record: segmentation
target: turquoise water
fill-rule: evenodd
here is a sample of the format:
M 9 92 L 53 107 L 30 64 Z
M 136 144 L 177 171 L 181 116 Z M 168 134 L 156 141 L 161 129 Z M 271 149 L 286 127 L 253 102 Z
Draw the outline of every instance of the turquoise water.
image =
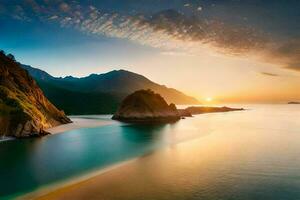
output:
M 173 124 L 163 125 L 129 125 L 120 123 L 96 128 L 84 128 L 42 138 L 8 141 L 0 143 L 0 197 L 7 198 L 34 191 L 44 186 L 71 179 L 125 160 L 141 156 L 170 145 L 174 147 L 184 144 L 186 149 L 178 148 L 174 156 L 181 153 L 184 157 L 177 158 L 178 162 L 171 164 L 162 159 L 159 163 L 171 166 L 181 164 L 181 168 L 174 167 L 164 173 L 174 172 L 170 179 L 172 183 L 177 183 L 178 189 L 174 192 L 169 188 L 164 188 L 166 184 L 159 187 L 155 193 L 159 200 L 159 194 L 165 194 L 161 198 L 171 197 L 178 192 L 180 198 L 184 196 L 188 199 L 241 199 L 300 199 L 300 105 L 259 105 L 257 106 L 248 106 L 249 110 L 238 112 L 205 114 L 183 120 Z M 152 173 L 157 174 L 157 180 L 164 171 L 161 166 L 156 166 Z M 201 141 L 196 145 L 194 141 Z M 183 166 L 188 168 L 182 171 Z M 205 184 L 200 181 L 207 180 Z M 206 163 L 209 157 L 209 165 Z M 187 190 L 183 188 L 194 188 Z M 187 150 L 190 145 L 191 150 Z M 200 192 L 205 189 L 205 193 Z
M 161 133 L 165 126 L 139 126 L 121 125 L 112 125 L 95 128 L 85 128 L 51 136 L 42 138 L 9 141 L 0 143 L 0 153 L 1 157 L 0 170 L 0 196 L 12 196 L 32 191 L 42 186 L 66 179 L 78 176 L 85 173 L 142 155 L 163 145 L 165 142 Z

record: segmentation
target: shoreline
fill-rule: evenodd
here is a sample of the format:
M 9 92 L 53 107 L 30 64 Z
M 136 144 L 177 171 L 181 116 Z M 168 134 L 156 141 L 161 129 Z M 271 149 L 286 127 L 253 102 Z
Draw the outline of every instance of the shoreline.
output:
M 88 173 L 72 178 L 68 180 L 62 181 L 46 186 L 44 186 L 33 191 L 16 197 L 17 200 L 21 200 L 42 199 L 51 199 L 50 196 L 54 194 L 54 195 L 58 193 L 63 193 L 69 189 L 75 187 L 80 186 L 86 183 L 87 182 L 92 181 L 98 178 L 103 176 L 105 174 L 114 170 L 116 170 L 123 167 L 129 166 L 140 160 L 142 158 L 148 155 L 146 154 L 134 158 L 116 163 L 103 168 L 97 169 Z M 171 143 L 160 149 L 158 152 L 169 149 L 172 146 L 186 143 L 190 141 L 194 141 L 198 139 L 199 138 L 194 138 L 187 141 L 183 140 L 173 144 Z
M 0 138 L 0 143 L 3 142 L 13 140 L 16 138 L 12 137 L 7 137 L 5 136 Z
M 109 118 L 106 119 L 102 118 L 98 118 L 96 117 L 100 115 L 95 115 L 94 117 L 92 116 L 87 117 L 85 116 L 69 116 L 72 121 L 71 123 L 59 125 L 59 126 L 54 127 L 44 130 L 49 133 L 50 133 L 49 136 L 59 134 L 70 131 L 83 128 L 91 128 L 98 127 L 115 124 L 119 122 L 114 121 Z M 3 136 L 1 137 L 0 138 L 0 143 L 4 142 L 18 139 L 18 138 L 7 136 Z
M 77 129 L 86 128 L 98 127 L 103 126 L 114 124 L 116 123 L 116 122 L 112 120 L 108 120 L 96 118 L 87 118 L 83 116 L 70 116 L 70 118 L 72 121 L 72 122 L 68 124 L 64 124 L 54 127 L 44 130 L 48 132 L 52 135 L 58 134 L 69 131 Z
M 57 182 L 59 183 L 54 183 L 47 186 L 44 186 L 33 191 L 16 197 L 16 199 L 20 200 L 24 200 L 37 199 L 45 197 L 50 193 L 58 191 L 63 190 L 66 188 L 81 184 L 96 177 L 111 171 L 112 170 L 119 168 L 119 167 L 127 165 L 134 162 L 140 158 L 138 157 L 136 158 L 135 158 L 123 161 L 120 162 L 91 172 L 83 175 L 80 175 L 77 177 L 72 178 L 68 180 Z
M 47 198 L 48 195 L 54 193 L 52 192 L 57 192 L 64 191 L 68 188 L 71 188 L 75 186 L 80 185 L 99 176 L 118 168 L 134 162 L 140 158 L 140 156 L 138 157 L 123 161 L 101 168 L 95 170 L 72 178 L 60 181 L 59 182 L 43 186 L 33 191 L 16 197 L 16 199 L 34 199 Z M 49 129 L 47 131 L 51 130 L 51 134 L 57 134 L 68 131 L 76 129 L 102 126 L 114 124 L 119 122 L 108 119 L 90 117 L 78 116 L 71 116 L 73 123 L 63 125 Z M 181 143 L 187 141 L 182 141 Z
M 102 194 L 101 190 L 104 190 L 104 195 L 110 193 L 105 190 L 106 189 L 112 188 L 113 185 L 106 181 L 113 179 L 111 183 L 115 182 L 117 185 L 116 187 L 118 192 L 118 186 L 125 187 L 123 188 L 128 189 L 127 185 L 122 185 L 123 181 L 122 177 L 119 182 L 115 181 L 118 174 L 124 174 L 124 176 L 130 175 L 126 169 L 133 169 L 130 171 L 135 171 L 136 167 L 138 166 L 138 169 L 145 169 L 141 167 L 143 167 L 145 162 L 142 160 L 140 161 L 135 158 L 126 160 L 120 161 L 112 165 L 108 165 L 89 172 L 78 175 L 71 179 L 66 179 L 66 180 L 36 188 L 34 191 L 27 193 L 19 195 L 17 199 L 64 199 L 64 197 L 73 196 L 73 197 L 78 194 L 81 194 L 77 191 L 83 191 L 82 196 L 78 195 L 78 199 L 86 196 L 91 197 L 93 194 L 95 198 Z M 209 129 L 211 128 L 203 129 L 200 130 L 208 134 L 215 133 L 208 139 L 200 144 L 206 144 L 209 148 L 202 148 L 202 151 L 207 151 L 204 149 L 208 149 L 208 153 L 209 152 L 219 153 L 223 155 L 223 151 L 219 151 L 214 150 L 216 146 L 220 144 L 224 144 L 224 147 L 228 147 L 227 143 L 216 143 L 218 137 L 215 137 L 216 134 L 222 136 L 225 140 L 222 142 L 232 142 L 234 138 L 239 139 L 238 133 L 245 128 L 253 128 L 245 132 L 251 134 L 245 137 L 247 140 L 248 136 L 253 136 L 254 130 L 256 130 L 264 132 L 264 129 L 259 128 L 265 124 L 263 120 L 258 124 L 252 127 L 248 127 L 249 123 L 251 126 L 254 119 L 252 116 L 256 116 L 256 113 L 252 112 L 249 112 L 250 114 L 248 118 L 240 118 L 241 115 L 233 116 L 224 115 L 226 120 L 224 121 L 230 123 L 225 126 L 220 126 L 220 118 L 216 116 L 216 122 L 210 126 L 218 128 L 216 129 Z M 171 147 L 170 149 L 173 149 L 172 153 L 165 151 L 167 157 L 173 157 L 171 159 L 172 163 L 178 163 L 174 158 L 180 159 L 183 158 L 189 158 L 186 156 L 182 156 L 184 155 L 180 149 L 175 142 Z M 231 119 L 242 119 L 241 122 L 244 123 L 242 127 L 238 127 L 233 133 L 231 128 L 235 126 L 235 121 Z M 191 148 L 192 145 L 183 145 L 187 146 L 187 150 L 186 155 L 196 155 L 196 151 Z M 272 134 L 273 133 L 280 135 L 278 132 L 282 130 L 273 129 L 272 124 L 268 124 L 267 128 L 272 128 L 269 130 L 273 130 Z M 156 162 L 157 166 L 162 166 L 161 162 L 168 159 L 163 159 L 159 156 L 155 160 L 160 162 Z M 267 113 L 267 117 L 271 115 L 269 111 L 264 108 L 258 111 L 258 113 Z M 282 120 L 281 116 L 283 112 L 279 112 L 274 115 L 279 116 L 277 120 Z M 172 165 L 163 165 L 164 172 L 173 171 L 169 169 L 164 167 Z M 207 119 L 202 122 L 208 122 L 212 121 L 211 119 Z M 224 134 L 224 130 L 229 130 L 228 134 Z M 188 130 L 194 131 L 195 130 L 188 126 Z M 129 180 L 131 181 L 133 176 L 129 176 Z M 231 153 L 232 151 L 230 148 L 227 153 Z M 202 162 L 199 161 L 199 166 L 202 166 Z M 290 119 L 288 114 L 286 119 Z M 221 164 L 224 159 L 220 159 Z M 186 162 L 188 167 L 190 162 Z M 144 173 L 144 170 L 140 170 L 140 172 Z M 149 177 L 151 177 L 151 173 L 148 173 Z M 241 143 L 242 146 L 247 146 L 243 144 L 245 143 Z M 97 188 L 94 185 L 99 184 Z M 204 165 L 203 172 L 206 168 Z M 199 123 L 191 123 L 197 125 Z M 227 139 L 230 133 L 229 137 L 234 137 Z M 177 153 L 177 157 L 173 153 Z M 137 166 L 134 162 L 138 162 Z M 209 154 L 202 154 L 205 155 L 211 155 Z M 267 139 L 270 137 L 264 137 Z M 202 145 L 196 145 L 198 147 Z M 192 162 L 195 159 L 191 159 Z M 240 146 L 236 147 L 239 149 Z M 103 186 L 108 184 L 108 186 Z M 95 195 L 99 192 L 97 196 Z M 209 158 L 210 156 L 206 157 Z M 114 195 L 119 193 L 113 194 Z M 201 155 L 201 153 L 198 154 Z M 140 159 L 140 157 L 137 158 Z M 172 169 L 172 167 L 169 168 Z

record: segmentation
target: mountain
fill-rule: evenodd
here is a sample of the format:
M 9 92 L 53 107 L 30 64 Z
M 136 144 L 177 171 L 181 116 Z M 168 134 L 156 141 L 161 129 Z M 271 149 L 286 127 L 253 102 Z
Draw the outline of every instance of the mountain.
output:
M 96 92 L 98 93 L 90 92 L 82 92 L 69 90 L 49 83 L 44 81 L 38 81 L 39 86 L 42 88 L 45 94 L 51 101 L 55 105 L 59 108 L 64 110 L 65 113 L 75 115 L 101 114 L 105 114 L 114 112 L 118 107 L 119 104 L 123 97 L 120 97 L 106 93 Z
M 155 83 L 143 76 L 135 73 L 123 70 L 116 70 L 103 74 L 92 74 L 86 77 L 80 78 L 69 76 L 63 78 L 53 77 L 46 72 L 39 69 L 23 65 L 23 68 L 27 70 L 36 80 L 48 98 L 56 105 L 67 113 L 70 114 L 96 114 L 111 113 L 115 112 L 118 106 L 126 96 L 138 90 L 145 89 L 150 89 L 160 94 L 165 98 L 168 103 L 172 102 L 176 104 L 199 104 L 198 100 L 192 97 L 190 97 L 177 90 Z M 77 104 L 82 107 L 82 111 L 79 113 Z
M 113 119 L 122 121 L 133 122 L 164 122 L 175 121 L 180 119 L 180 115 L 175 105 L 173 104 L 168 105 L 168 104 L 163 97 L 156 93 L 151 90 L 139 90 L 128 96 L 124 99 L 120 107 L 114 115 Z
M 28 137 L 31 136 L 39 136 L 47 134 L 44 130 L 58 125 L 71 122 L 62 111 L 60 111 L 47 99 L 32 77 L 28 73 L 28 72 L 20 67 L 20 64 L 15 61 L 13 56 L 6 56 L 2 51 L 0 54 L 0 136 Z
M 21 65 L 22 67 L 23 68 L 28 71 L 31 76 L 35 78 L 37 78 L 41 80 L 54 80 L 55 78 L 51 76 L 51 75 L 44 71 L 37 68 L 34 68 L 28 65 Z

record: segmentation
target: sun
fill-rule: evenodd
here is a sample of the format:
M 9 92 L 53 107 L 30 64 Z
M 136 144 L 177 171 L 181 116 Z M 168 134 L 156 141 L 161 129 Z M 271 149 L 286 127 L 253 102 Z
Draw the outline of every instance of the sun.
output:
M 206 97 L 208 98 L 205 98 L 206 103 L 207 102 L 211 102 L 213 99 L 210 97 Z

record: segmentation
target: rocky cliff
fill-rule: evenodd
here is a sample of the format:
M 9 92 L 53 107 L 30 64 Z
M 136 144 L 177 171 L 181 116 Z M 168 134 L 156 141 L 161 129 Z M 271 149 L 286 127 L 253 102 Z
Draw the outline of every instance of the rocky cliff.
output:
M 167 105 L 169 104 L 159 94 L 155 93 L 151 90 L 139 90 L 130 95 L 125 98 L 120 107 L 113 117 L 113 119 L 122 121 L 137 122 L 158 122 L 175 121 L 180 119 L 180 116 L 174 104 Z
M 7 56 L 2 52 L 0 52 L 0 136 L 28 137 L 31 136 L 39 136 L 47 134 L 44 130 L 58 125 L 71 122 L 62 111 L 60 111 L 46 98 L 41 90 L 36 83 L 28 73 L 27 71 L 21 68 L 19 63 L 16 62 L 12 56 Z

